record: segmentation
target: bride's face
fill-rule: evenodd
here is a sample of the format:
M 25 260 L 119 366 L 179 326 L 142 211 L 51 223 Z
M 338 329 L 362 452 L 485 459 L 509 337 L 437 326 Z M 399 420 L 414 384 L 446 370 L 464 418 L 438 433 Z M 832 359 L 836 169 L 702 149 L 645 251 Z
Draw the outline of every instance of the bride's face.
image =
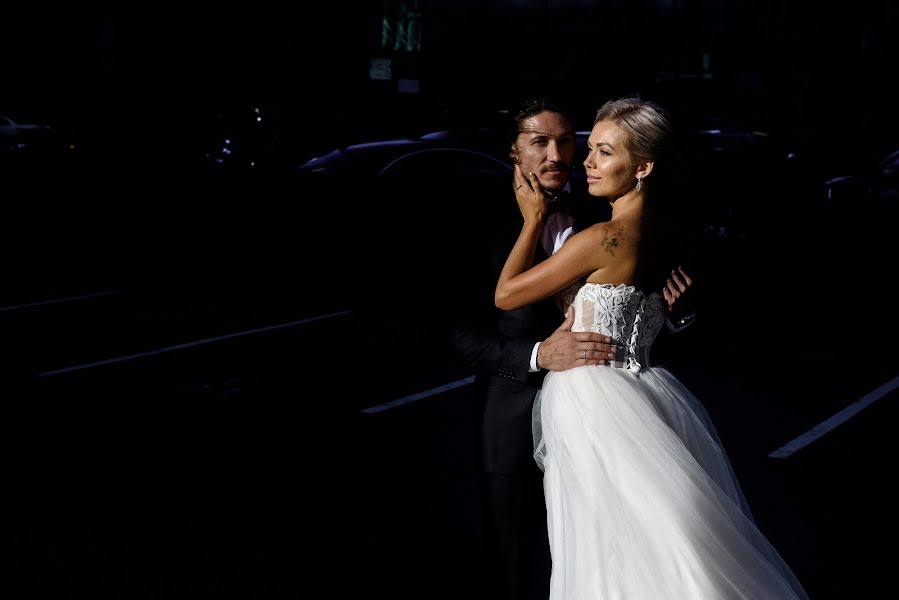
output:
M 613 201 L 635 187 L 637 167 L 625 144 L 626 134 L 616 123 L 609 121 L 601 121 L 596 123 L 588 139 L 588 154 L 584 164 L 587 176 L 588 190 L 591 195 L 606 197 Z

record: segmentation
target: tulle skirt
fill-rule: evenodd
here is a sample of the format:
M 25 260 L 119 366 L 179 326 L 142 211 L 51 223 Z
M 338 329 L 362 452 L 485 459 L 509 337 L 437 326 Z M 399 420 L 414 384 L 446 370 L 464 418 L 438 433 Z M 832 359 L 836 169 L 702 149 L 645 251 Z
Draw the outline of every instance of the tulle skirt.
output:
M 648 368 L 638 373 L 611 367 L 582 367 L 548 375 L 535 405 L 535 457 L 543 468 L 552 561 L 551 600 L 698 600 L 748 599 L 769 600 L 807 597 L 794 575 L 756 526 L 714 428 L 700 402 L 664 368 Z

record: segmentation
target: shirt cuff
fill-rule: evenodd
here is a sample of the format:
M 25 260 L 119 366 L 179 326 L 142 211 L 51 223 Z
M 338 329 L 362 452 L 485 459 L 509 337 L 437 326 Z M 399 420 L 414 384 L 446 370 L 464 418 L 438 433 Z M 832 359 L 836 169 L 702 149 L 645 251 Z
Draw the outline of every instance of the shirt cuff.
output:
M 537 355 L 540 344 L 538 341 L 534 346 L 531 356 L 529 372 L 537 372 L 540 370 L 537 365 Z
M 693 311 L 677 321 L 672 321 L 670 318 L 666 319 L 666 326 L 670 333 L 674 333 L 681 332 L 694 322 L 696 314 L 695 311 Z

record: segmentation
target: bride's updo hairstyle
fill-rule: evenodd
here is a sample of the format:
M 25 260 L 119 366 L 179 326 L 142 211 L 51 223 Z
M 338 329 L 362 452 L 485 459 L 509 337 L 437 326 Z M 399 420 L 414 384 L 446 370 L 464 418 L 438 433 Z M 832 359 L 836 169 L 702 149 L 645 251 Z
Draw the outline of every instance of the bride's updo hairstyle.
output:
M 654 175 L 668 156 L 668 146 L 671 135 L 671 125 L 663 109 L 655 103 L 635 97 L 627 97 L 606 102 L 597 112 L 594 125 L 601 121 L 610 121 L 619 126 L 625 133 L 625 146 L 636 161 L 641 162 L 651 160 L 655 162 L 653 170 Z

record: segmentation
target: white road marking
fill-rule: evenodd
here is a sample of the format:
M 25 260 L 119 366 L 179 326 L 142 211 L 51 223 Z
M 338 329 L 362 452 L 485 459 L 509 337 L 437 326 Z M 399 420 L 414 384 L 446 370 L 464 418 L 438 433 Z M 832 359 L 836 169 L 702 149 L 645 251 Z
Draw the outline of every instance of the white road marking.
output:
M 899 375 L 889 382 L 879 387 L 819 424 L 768 455 L 771 458 L 786 458 L 834 429 L 876 401 L 899 387 Z
M 474 375 L 466 378 L 459 380 L 421 392 L 410 395 L 382 404 L 365 409 L 359 412 L 366 414 L 374 414 L 386 411 L 416 401 L 471 384 L 474 382 Z
M 0 312 L 10 311 L 41 306 L 87 299 L 111 295 L 121 294 L 121 291 L 108 291 L 106 292 L 99 292 L 67 297 L 21 304 L 4 306 L 0 307 Z
M 38 373 L 39 377 L 49 377 L 86 369 L 129 361 L 198 346 L 274 330 L 289 328 L 313 322 L 351 314 L 352 311 L 347 310 L 269 326 L 188 342 L 147 351 L 93 362 L 80 364 Z

